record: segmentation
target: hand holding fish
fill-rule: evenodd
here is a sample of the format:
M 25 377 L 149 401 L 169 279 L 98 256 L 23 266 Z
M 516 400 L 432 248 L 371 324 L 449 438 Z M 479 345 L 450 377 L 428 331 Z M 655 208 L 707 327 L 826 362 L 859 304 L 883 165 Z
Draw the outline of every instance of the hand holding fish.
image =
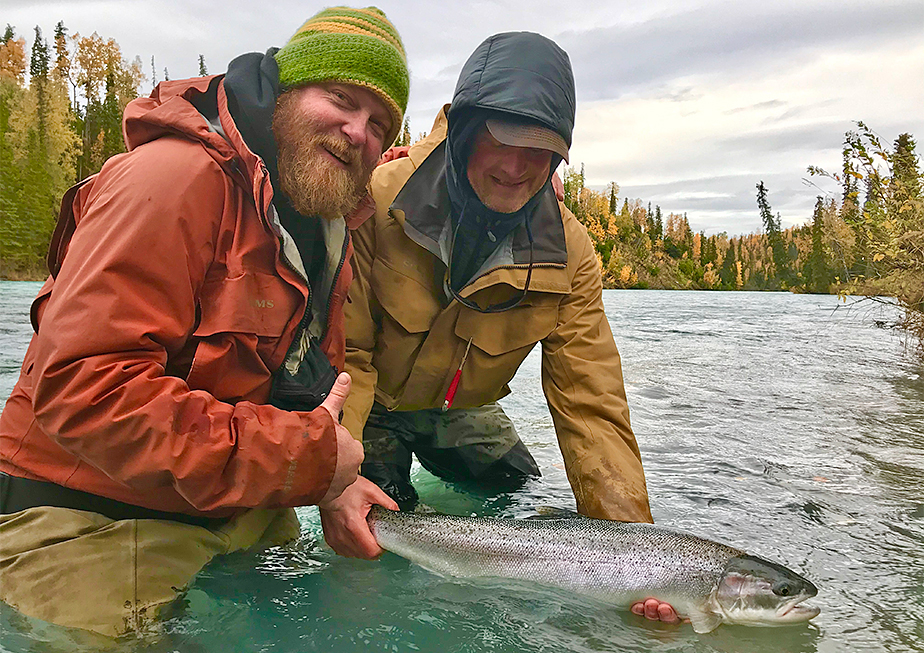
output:
M 659 621 L 669 624 L 677 624 L 690 619 L 682 620 L 674 609 L 670 604 L 661 602 L 654 598 L 650 598 L 643 602 L 638 602 L 632 605 L 631 612 L 636 615 L 643 616 L 649 620 L 654 621 Z
M 380 505 L 391 510 L 398 510 L 398 505 L 376 485 L 360 475 L 338 498 L 319 507 L 322 526 L 326 543 L 338 554 L 347 557 L 374 559 L 380 556 L 384 552 L 370 531 L 366 518 L 373 505 Z
M 321 407 L 328 410 L 334 420 L 337 440 L 337 465 L 329 490 L 318 505 L 325 539 L 334 551 L 342 556 L 374 559 L 383 553 L 370 531 L 366 518 L 372 505 L 378 504 L 392 510 L 398 510 L 397 504 L 374 484 L 358 475 L 364 457 L 362 443 L 353 438 L 347 429 L 340 425 L 339 417 L 343 404 L 351 389 L 351 380 L 348 374 L 341 373 Z

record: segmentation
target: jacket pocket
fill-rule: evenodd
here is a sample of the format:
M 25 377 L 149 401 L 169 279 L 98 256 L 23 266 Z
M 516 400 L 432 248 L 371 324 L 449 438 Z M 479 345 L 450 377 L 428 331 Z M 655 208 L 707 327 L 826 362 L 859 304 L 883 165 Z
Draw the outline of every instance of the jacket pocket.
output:
M 455 333 L 461 340 L 468 341 L 470 337 L 474 346 L 491 356 L 498 356 L 527 347 L 531 347 L 548 336 L 556 327 L 558 315 L 558 302 L 538 302 L 529 304 L 522 304 L 505 312 L 483 314 L 469 309 L 463 309 L 460 313 L 455 328 Z
M 203 337 L 221 333 L 235 333 L 250 334 L 262 337 L 280 337 L 297 309 L 300 302 L 294 291 L 276 276 L 259 272 L 246 272 L 236 277 L 205 281 L 202 289 L 199 302 L 200 318 L 193 335 L 197 337 Z
M 373 264 L 371 279 L 372 291 L 384 311 L 397 323 L 409 333 L 419 333 L 428 331 L 442 309 L 437 299 L 438 295 L 433 287 L 433 279 L 417 278 L 398 272 L 377 259 Z
M 237 277 L 207 280 L 202 289 L 199 301 L 199 321 L 192 335 L 196 348 L 186 379 L 190 388 L 206 390 L 221 400 L 233 403 L 244 398 L 264 404 L 268 398 L 272 372 L 281 365 L 290 339 L 286 337 L 288 326 L 302 317 L 298 313 L 303 302 L 295 291 L 274 275 L 256 272 L 247 272 Z

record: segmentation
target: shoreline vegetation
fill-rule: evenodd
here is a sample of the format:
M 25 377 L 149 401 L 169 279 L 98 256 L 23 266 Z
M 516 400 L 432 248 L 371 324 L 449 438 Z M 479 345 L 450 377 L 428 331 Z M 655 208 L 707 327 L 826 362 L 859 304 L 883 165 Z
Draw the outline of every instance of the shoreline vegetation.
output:
M 901 134 L 890 145 L 860 121 L 844 136 L 842 169 L 833 172 L 809 165 L 806 173 L 833 186 L 834 192 L 819 194 L 811 217 L 802 225 L 782 229 L 780 217 L 771 210 L 770 193 L 762 181 L 755 180 L 756 208 L 762 218 L 762 232 L 733 236 L 692 231 L 686 213 L 662 213 L 661 206 L 622 196 L 615 181 L 600 192 L 585 186 L 584 166 L 564 168 L 565 204 L 586 227 L 595 246 L 605 288 L 648 289 L 783 291 L 894 298 L 904 312 L 898 325 L 911 336 L 917 358 L 924 363 L 924 181 L 913 135 Z M 37 25 L 29 57 L 24 39 L 8 24 L 0 41 L 0 199 L 0 280 L 41 281 L 47 276 L 45 257 L 63 193 L 72 184 L 98 171 L 109 157 L 124 152 L 120 119 L 126 104 L 138 96 L 142 84 L 148 82 L 140 58 L 126 62 L 115 39 L 73 34 L 59 21 L 50 45 Z M 395 144 L 412 144 L 408 121 Z M 152 56 L 150 86 L 160 81 Z M 199 75 L 208 75 L 204 57 L 199 55 Z

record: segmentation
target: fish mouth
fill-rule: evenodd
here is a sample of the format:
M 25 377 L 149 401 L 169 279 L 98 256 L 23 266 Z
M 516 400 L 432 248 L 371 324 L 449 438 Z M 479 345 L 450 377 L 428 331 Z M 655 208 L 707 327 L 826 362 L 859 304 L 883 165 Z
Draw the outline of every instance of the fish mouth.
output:
M 801 597 L 793 601 L 789 602 L 780 606 L 775 616 L 777 621 L 788 623 L 796 623 L 810 620 L 820 613 L 820 608 L 806 605 L 801 605 L 801 602 L 809 597 Z

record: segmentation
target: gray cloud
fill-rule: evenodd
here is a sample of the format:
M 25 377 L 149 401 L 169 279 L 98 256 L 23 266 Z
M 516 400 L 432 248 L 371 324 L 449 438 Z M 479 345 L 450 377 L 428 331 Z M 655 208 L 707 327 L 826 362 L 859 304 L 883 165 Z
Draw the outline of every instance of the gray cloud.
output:
M 732 152 L 759 152 L 769 154 L 782 151 L 794 153 L 794 156 L 805 156 L 802 151 L 819 151 L 835 146 L 843 140 L 845 130 L 843 121 L 822 120 L 813 124 L 790 126 L 780 126 L 755 130 L 743 135 L 733 135 L 715 143 L 715 148 L 721 151 Z
M 771 100 L 767 101 L 761 102 L 744 107 L 737 107 L 724 112 L 725 115 L 733 115 L 739 113 L 757 110 L 771 109 L 781 107 L 785 107 L 787 103 L 780 100 Z
M 563 31 L 555 38 L 571 55 L 581 99 L 616 98 L 689 75 L 720 75 L 756 76 L 770 70 L 794 64 L 831 49 L 856 51 L 895 43 L 907 38 L 920 39 L 924 16 L 924 3 L 877 3 L 825 5 L 797 4 L 783 11 L 771 6 L 754 7 L 744 2 L 714 4 L 655 18 L 640 24 L 612 26 L 584 31 Z

